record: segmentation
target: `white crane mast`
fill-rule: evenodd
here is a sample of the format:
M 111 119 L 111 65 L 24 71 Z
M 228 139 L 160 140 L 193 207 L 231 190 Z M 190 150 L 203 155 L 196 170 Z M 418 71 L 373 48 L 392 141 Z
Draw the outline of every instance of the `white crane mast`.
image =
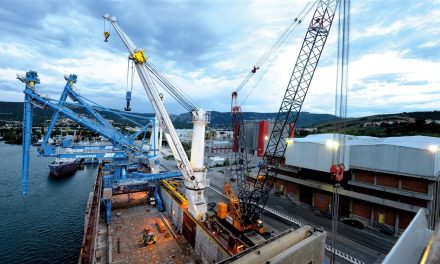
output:
M 156 115 L 163 129 L 168 143 L 169 143 L 174 156 L 178 163 L 178 166 L 185 178 L 186 194 L 188 201 L 188 211 L 197 219 L 204 220 L 206 215 L 207 205 L 204 195 L 204 188 L 209 185 L 209 181 L 206 177 L 206 169 L 204 166 L 204 144 L 206 120 L 206 112 L 202 109 L 197 109 L 192 112 L 194 127 L 192 141 L 191 163 L 189 160 L 181 143 L 174 127 L 161 99 L 158 91 L 155 86 L 145 65 L 146 57 L 143 50 L 137 48 L 135 45 L 122 30 L 119 26 L 115 17 L 107 15 L 102 16 L 110 22 L 118 34 L 129 51 L 130 55 L 130 59 L 134 60 L 137 71 L 142 84 L 154 109 Z

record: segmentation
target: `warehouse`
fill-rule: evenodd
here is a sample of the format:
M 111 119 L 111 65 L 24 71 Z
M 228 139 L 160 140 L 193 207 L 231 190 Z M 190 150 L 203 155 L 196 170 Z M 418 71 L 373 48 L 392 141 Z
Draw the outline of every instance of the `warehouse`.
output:
M 339 160 L 344 162 L 345 170 L 344 179 L 341 183 L 339 213 L 341 217 L 347 217 L 358 220 L 371 228 L 386 227 L 396 235 L 403 231 L 420 208 L 424 208 L 432 228 L 438 218 L 439 212 L 439 183 L 439 169 L 440 157 L 439 153 L 440 139 L 432 137 L 416 136 L 392 137 L 388 138 L 358 137 L 346 135 L 328 134 L 317 134 L 295 139 L 288 145 L 284 161 L 274 185 L 274 191 L 290 197 L 297 203 L 325 213 L 330 212 L 331 208 L 331 194 L 333 190 L 329 170 L 333 160 L 339 156 Z

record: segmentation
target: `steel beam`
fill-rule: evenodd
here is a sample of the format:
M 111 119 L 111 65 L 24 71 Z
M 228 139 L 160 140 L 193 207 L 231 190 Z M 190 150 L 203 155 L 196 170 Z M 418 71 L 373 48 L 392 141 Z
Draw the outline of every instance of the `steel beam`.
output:
M 29 170 L 29 161 L 31 140 L 32 126 L 32 98 L 25 93 L 24 111 L 23 118 L 23 128 L 22 137 L 23 141 L 22 168 L 22 194 L 27 194 L 27 185 Z M 37 72 L 33 71 L 28 71 L 25 76 L 19 75 L 17 73 L 17 78 L 25 84 L 25 90 L 35 90 L 35 84 L 40 83 Z

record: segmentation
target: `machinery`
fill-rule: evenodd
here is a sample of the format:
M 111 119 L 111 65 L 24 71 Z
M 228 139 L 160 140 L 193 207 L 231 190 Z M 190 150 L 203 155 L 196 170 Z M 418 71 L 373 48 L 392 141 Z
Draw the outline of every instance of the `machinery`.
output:
M 151 232 L 149 228 L 145 228 L 142 235 L 142 244 L 143 246 L 147 246 L 152 244 L 156 244 L 157 238 L 155 234 Z
M 196 219 L 205 220 L 207 209 L 207 205 L 204 193 L 204 188 L 208 186 L 210 182 L 206 178 L 206 169 L 204 165 L 204 155 L 205 127 L 208 121 L 206 112 L 202 109 L 195 107 L 186 97 L 183 93 L 178 91 L 174 85 L 153 65 L 148 61 L 144 49 L 138 49 L 119 26 L 116 18 L 108 15 L 103 15 L 104 19 L 110 22 L 129 51 L 129 59 L 133 61 L 135 67 L 149 100 L 152 104 L 160 125 L 170 146 L 174 156 L 178 163 L 178 166 L 184 177 L 186 189 L 186 197 L 188 200 L 188 210 Z M 193 130 L 191 154 L 191 160 L 189 160 L 178 137 L 174 127 L 161 99 L 155 83 L 157 83 L 169 91 L 171 95 L 189 111 L 191 112 L 194 126 Z
M 23 132 L 22 193 L 27 194 L 27 183 L 29 171 L 29 155 L 32 126 L 32 107 L 36 106 L 49 109 L 55 112 L 40 149 L 40 155 L 45 156 L 63 158 L 95 158 L 104 159 L 112 162 L 103 164 L 107 171 L 111 171 L 111 174 L 103 176 L 103 190 L 105 194 L 102 200 L 106 208 L 107 222 L 110 223 L 111 209 L 111 193 L 133 191 L 145 189 L 152 181 L 156 181 L 154 196 L 157 209 L 162 210 L 162 203 L 157 191 L 158 187 L 157 181 L 181 176 L 181 172 L 160 172 L 159 153 L 158 131 L 155 120 L 151 120 L 138 131 L 130 135 L 122 134 L 119 130 L 112 126 L 97 112 L 89 105 L 72 89 L 77 80 L 77 76 L 73 74 L 64 76 L 67 82 L 60 101 L 57 103 L 50 99 L 42 96 L 38 93 L 36 85 L 40 82 L 37 72 L 30 71 L 23 75 L 17 75 L 18 79 L 25 83 L 25 94 Z M 63 140 L 61 146 L 48 145 L 47 142 L 54 127 L 59 114 L 90 130 L 104 137 L 111 142 L 112 146 L 89 146 L 73 145 L 71 140 Z M 93 118 L 78 113 L 66 107 L 67 95 L 81 104 Z M 149 144 L 135 142 L 136 138 L 150 126 L 152 132 Z M 133 169 L 138 170 L 133 173 Z
M 71 139 L 63 139 L 60 145 L 61 146 L 49 145 L 48 141 L 59 118 L 60 112 L 55 110 L 48 128 L 43 138 L 39 151 L 39 155 L 46 157 L 69 158 L 92 158 L 99 159 L 113 157 L 111 156 L 121 159 L 127 157 L 126 153 L 117 146 L 109 145 L 87 145 L 75 144 Z M 101 125 L 115 133 L 118 131 L 97 111 L 88 103 L 88 99 L 84 98 L 75 91 L 74 92 L 73 86 L 77 80 L 77 76 L 73 74 L 64 76 L 67 82 L 60 98 L 57 104 L 61 107 L 68 105 L 74 106 L 76 108 L 80 107 L 84 110 Z M 152 158 L 157 156 L 158 148 L 155 137 L 155 131 L 156 131 L 154 118 L 148 118 L 136 116 L 136 118 L 141 118 L 147 121 L 147 124 L 142 124 L 127 118 L 123 115 L 102 107 L 99 108 L 113 113 L 123 118 L 131 121 L 142 129 L 128 136 L 122 135 L 133 140 L 133 144 L 136 138 L 143 133 L 145 138 L 145 133 L 147 129 L 151 129 L 150 144 L 148 147 L 148 151 Z M 68 97 L 72 99 L 76 104 L 65 102 Z M 144 150 L 146 146 L 142 140 L 142 147 Z M 84 118 L 86 116 L 83 115 L 80 117 Z
M 256 230 L 259 234 L 263 234 L 265 231 L 263 224 L 261 220 L 257 220 L 257 222 L 246 225 L 239 221 L 239 220 L 244 218 L 240 209 L 240 202 L 233 190 L 231 185 L 228 183 L 224 183 L 224 191 L 229 201 L 229 208 L 225 203 L 221 202 L 217 204 L 217 218 L 224 219 L 237 230 L 240 232 L 244 232 L 250 230 Z
M 232 94 L 231 114 L 233 118 L 234 140 L 235 164 L 234 173 L 236 174 L 238 190 L 238 199 L 229 194 L 229 201 L 232 209 L 231 214 L 234 218 L 234 222 L 238 222 L 238 230 L 259 227 L 260 217 L 276 178 L 280 164 L 285 153 L 288 144 L 292 142 L 291 138 L 305 98 L 328 36 L 330 31 L 339 0 L 320 0 L 317 4 L 311 21 L 309 25 L 284 96 L 271 133 L 268 139 L 262 162 L 257 175 L 257 179 L 252 184 L 247 181 L 248 172 L 244 130 L 243 130 L 241 109 L 237 102 L 237 91 Z M 225 186 L 225 192 L 229 191 L 229 187 Z M 256 66 L 253 70 L 257 71 Z
M 267 50 L 259 59 L 248 73 L 246 77 L 232 93 L 231 100 L 231 117 L 233 133 L 233 139 L 232 148 L 233 156 L 232 169 L 231 167 L 232 174 L 230 178 L 231 181 L 237 181 L 238 189 L 238 196 L 241 202 L 245 200 L 250 186 L 246 179 L 248 172 L 248 162 L 246 147 L 246 132 L 244 128 L 243 115 L 242 108 L 238 101 L 238 94 L 245 86 L 254 75 L 261 69 L 263 70 L 259 78 L 261 81 L 261 79 L 273 63 L 276 57 L 276 52 L 286 45 L 298 26 L 302 23 L 303 19 L 311 12 L 318 1 L 309 1 L 306 5 L 297 15 L 280 36 L 270 49 Z M 238 222 L 243 223 L 243 219 L 238 219 Z M 258 83 L 251 89 L 253 90 Z M 253 225 L 247 225 L 250 227 Z

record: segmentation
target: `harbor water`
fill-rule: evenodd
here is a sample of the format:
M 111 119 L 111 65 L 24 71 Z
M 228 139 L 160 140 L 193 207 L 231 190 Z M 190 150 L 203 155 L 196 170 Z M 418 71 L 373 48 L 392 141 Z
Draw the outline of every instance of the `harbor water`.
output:
M 83 170 L 79 170 L 72 176 L 61 179 L 55 179 L 49 176 L 49 170 L 47 164 L 54 159 L 37 157 L 36 147 L 31 147 L 30 164 L 30 171 L 27 195 L 21 195 L 21 177 L 22 145 L 10 145 L 0 142 L 0 210 L 1 214 L 0 221 L 0 263 L 77 263 L 79 254 L 83 231 L 83 225 L 87 200 L 96 176 L 97 166 L 86 166 Z

